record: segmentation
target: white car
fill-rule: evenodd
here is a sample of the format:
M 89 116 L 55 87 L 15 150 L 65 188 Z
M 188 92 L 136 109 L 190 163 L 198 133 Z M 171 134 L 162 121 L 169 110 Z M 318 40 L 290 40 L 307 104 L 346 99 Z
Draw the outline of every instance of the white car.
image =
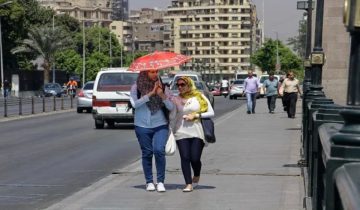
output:
M 229 96 L 230 100 L 235 99 L 237 99 L 237 97 L 243 97 L 244 95 L 244 80 L 240 79 L 242 80 L 235 80 L 230 87 Z
M 136 81 L 139 73 L 137 72 L 128 71 L 127 68 L 106 68 L 99 71 L 96 77 L 94 84 L 93 93 L 92 110 L 92 114 L 95 121 L 95 126 L 98 130 L 104 128 L 105 121 L 109 127 L 113 127 L 116 122 L 133 123 L 134 117 L 134 113 L 130 103 L 130 91 L 131 87 Z

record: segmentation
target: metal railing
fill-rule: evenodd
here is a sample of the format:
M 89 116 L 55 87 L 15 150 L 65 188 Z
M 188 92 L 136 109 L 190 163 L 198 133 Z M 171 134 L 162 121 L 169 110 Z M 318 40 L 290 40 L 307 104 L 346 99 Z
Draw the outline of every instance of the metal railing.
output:
M 28 97 L 26 98 L 18 97 L 0 98 L 0 118 L 3 118 L 19 116 L 36 114 L 40 113 L 56 111 L 74 108 L 74 103 L 75 99 L 69 96 L 67 97 L 61 96 L 63 97 Z

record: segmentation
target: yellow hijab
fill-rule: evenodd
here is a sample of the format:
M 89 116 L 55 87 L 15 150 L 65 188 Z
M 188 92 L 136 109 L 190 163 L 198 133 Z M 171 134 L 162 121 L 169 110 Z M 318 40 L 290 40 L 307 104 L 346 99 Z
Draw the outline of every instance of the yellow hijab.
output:
M 202 113 L 206 112 L 208 108 L 208 104 L 206 100 L 203 98 L 202 93 L 198 90 L 197 89 L 194 82 L 190 77 L 184 76 L 182 77 L 181 77 L 177 80 L 182 80 L 188 85 L 190 90 L 189 91 L 182 94 L 178 94 L 180 95 L 180 97 L 187 99 L 194 97 L 197 99 L 200 105 L 200 113 Z

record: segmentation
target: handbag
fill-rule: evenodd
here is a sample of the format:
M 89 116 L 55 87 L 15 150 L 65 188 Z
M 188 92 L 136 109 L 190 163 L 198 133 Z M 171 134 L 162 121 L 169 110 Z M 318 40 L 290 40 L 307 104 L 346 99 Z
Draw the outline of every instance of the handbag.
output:
M 165 150 L 165 154 L 169 156 L 171 156 L 175 154 L 176 148 L 176 141 L 173 133 L 171 129 L 169 129 L 169 135 L 166 143 Z
M 216 141 L 215 132 L 215 128 L 213 120 L 210 118 L 200 118 L 203 129 L 205 140 L 206 142 L 211 143 L 215 143 Z

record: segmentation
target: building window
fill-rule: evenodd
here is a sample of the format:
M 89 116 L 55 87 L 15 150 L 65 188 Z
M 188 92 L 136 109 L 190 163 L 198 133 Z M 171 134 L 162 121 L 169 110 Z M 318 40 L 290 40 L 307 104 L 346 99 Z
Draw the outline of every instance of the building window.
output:
M 111 26 L 112 30 L 116 30 L 116 26 L 112 26 L 112 28 Z

